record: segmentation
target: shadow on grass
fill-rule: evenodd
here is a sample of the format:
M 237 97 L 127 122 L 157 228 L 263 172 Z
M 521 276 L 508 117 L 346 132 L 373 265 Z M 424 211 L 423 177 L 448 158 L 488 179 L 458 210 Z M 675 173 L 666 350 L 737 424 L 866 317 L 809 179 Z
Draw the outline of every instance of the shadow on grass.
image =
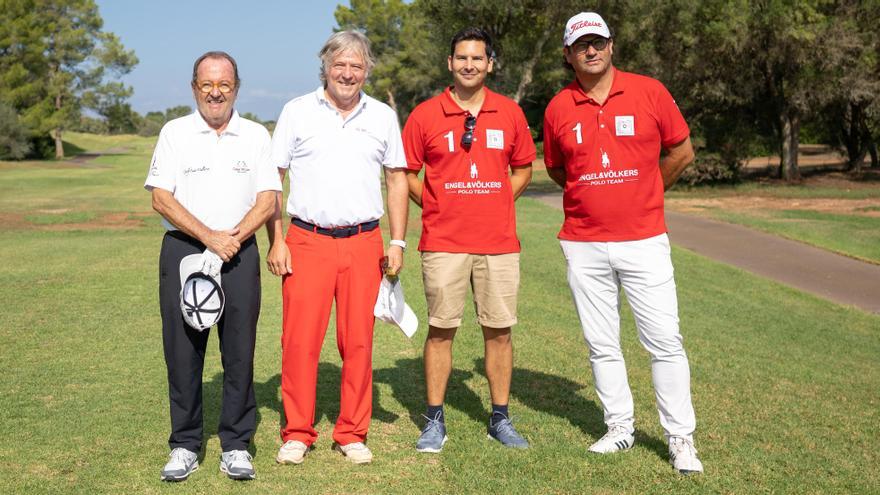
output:
M 423 358 L 398 359 L 393 367 L 385 368 L 374 371 L 374 382 L 385 383 L 391 386 L 393 397 L 405 407 L 414 425 L 420 429 L 424 423 L 422 416 L 426 407 L 423 364 Z M 475 376 L 472 372 L 464 370 L 453 368 L 448 384 L 445 405 L 462 411 L 475 421 L 484 422 L 488 420 L 489 410 L 477 394 L 473 392 L 465 382 Z
M 341 378 L 341 368 L 335 364 L 323 362 L 319 364 L 316 396 L 315 425 L 324 419 L 333 425 L 339 413 L 339 402 Z M 204 439 L 203 446 L 211 438 L 218 434 L 219 416 L 222 404 L 223 373 L 216 373 L 212 379 L 203 385 Z M 278 373 L 263 382 L 254 382 L 257 406 L 255 431 L 262 422 L 261 408 L 268 407 L 278 415 L 278 423 L 282 429 L 286 424 L 283 412 L 283 405 L 280 399 L 280 388 L 281 374 Z M 373 386 L 374 404 L 373 419 L 386 423 L 392 423 L 400 417 L 396 414 L 378 407 L 379 391 Z M 253 442 L 249 449 L 255 457 L 257 453 L 257 447 Z
M 591 443 L 603 436 L 606 432 L 601 405 L 584 397 L 580 393 L 586 386 L 567 378 L 529 369 L 514 367 L 510 395 L 529 408 L 564 419 L 590 437 L 587 441 Z M 647 434 L 637 431 L 638 442 L 665 459 L 668 455 L 665 442 Z M 485 377 L 485 362 L 483 358 L 474 359 L 474 368 Z

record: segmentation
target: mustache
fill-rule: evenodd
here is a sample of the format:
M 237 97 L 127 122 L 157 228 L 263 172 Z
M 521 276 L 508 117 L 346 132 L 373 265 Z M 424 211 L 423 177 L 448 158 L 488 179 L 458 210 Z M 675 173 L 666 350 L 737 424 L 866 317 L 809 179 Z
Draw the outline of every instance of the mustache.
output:
M 215 97 L 211 95 L 208 95 L 205 101 L 208 103 L 222 103 L 228 100 L 226 97 L 221 95 L 222 96 Z

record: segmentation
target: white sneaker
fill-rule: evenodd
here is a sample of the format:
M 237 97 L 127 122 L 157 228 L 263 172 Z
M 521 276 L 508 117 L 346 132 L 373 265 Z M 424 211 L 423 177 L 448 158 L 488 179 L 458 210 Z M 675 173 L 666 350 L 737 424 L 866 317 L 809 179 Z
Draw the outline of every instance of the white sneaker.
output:
M 670 460 L 675 470 L 682 474 L 703 473 L 703 468 L 702 464 L 697 455 L 697 451 L 694 446 L 692 438 L 674 436 L 669 437 L 669 446 Z
M 301 464 L 304 460 L 304 458 L 310 449 L 307 445 L 302 442 L 294 440 L 287 440 L 280 448 L 276 457 L 276 462 L 280 464 Z
M 184 480 L 199 467 L 197 454 L 184 448 L 176 448 L 171 451 L 168 461 L 161 472 L 161 480 L 175 482 Z
M 373 457 L 372 453 L 364 443 L 360 442 L 355 442 L 344 445 L 342 445 L 335 443 L 333 448 L 341 453 L 350 461 L 356 464 L 363 464 L 370 463 Z
M 634 435 L 626 427 L 619 425 L 611 425 L 604 436 L 588 448 L 589 452 L 604 454 L 626 450 L 631 448 L 634 444 Z
M 232 450 L 221 453 L 221 458 L 219 466 L 221 472 L 225 473 L 229 478 L 239 480 L 247 480 L 255 478 L 255 471 L 252 462 L 252 457 L 246 450 Z

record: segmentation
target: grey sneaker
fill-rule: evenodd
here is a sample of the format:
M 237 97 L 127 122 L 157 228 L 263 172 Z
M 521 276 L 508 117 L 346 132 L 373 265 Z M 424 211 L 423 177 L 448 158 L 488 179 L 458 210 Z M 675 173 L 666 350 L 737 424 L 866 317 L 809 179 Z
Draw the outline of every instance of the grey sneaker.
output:
M 678 472 L 685 475 L 703 473 L 703 467 L 701 462 L 697 456 L 697 451 L 694 446 L 692 439 L 687 437 L 671 436 L 669 440 L 670 461 Z
M 196 453 L 183 448 L 175 448 L 170 452 L 168 461 L 165 465 L 161 473 L 161 480 L 164 481 L 176 482 L 186 480 L 189 475 L 199 468 L 198 457 Z
M 448 440 L 446 433 L 445 423 L 440 419 L 442 413 L 438 412 L 433 419 L 424 415 L 422 416 L 428 421 L 422 430 L 416 445 L 416 451 L 426 453 L 440 453 L 444 445 Z
M 220 471 L 226 474 L 229 478 L 239 480 L 247 480 L 255 478 L 255 471 L 252 462 L 252 457 L 246 450 L 233 450 L 222 453 L 220 461 Z
M 529 448 L 529 444 L 524 438 L 518 434 L 509 418 L 501 414 L 493 414 L 489 421 L 487 432 L 488 438 L 496 440 L 506 447 L 525 449 Z

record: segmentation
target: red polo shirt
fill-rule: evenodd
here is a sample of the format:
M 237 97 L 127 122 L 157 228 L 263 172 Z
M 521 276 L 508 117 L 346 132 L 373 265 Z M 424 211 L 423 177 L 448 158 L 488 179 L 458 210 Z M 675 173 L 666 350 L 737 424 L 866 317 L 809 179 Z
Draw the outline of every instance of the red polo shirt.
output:
M 689 129 L 674 100 L 663 84 L 651 78 L 614 69 L 614 77 L 609 96 L 602 106 L 587 96 L 576 80 L 552 98 L 545 112 L 544 129 L 545 164 L 548 168 L 565 167 L 566 177 L 563 201 L 565 220 L 558 237 L 565 240 L 584 241 L 624 241 L 644 239 L 666 232 L 662 178 L 659 167 L 660 151 L 684 140 L 689 134 Z
M 478 254 L 499 254 L 520 252 L 520 245 L 516 233 L 514 200 L 510 182 L 509 167 L 528 165 L 536 158 L 536 151 L 524 114 L 518 105 L 510 99 L 487 89 L 485 99 L 477 117 L 473 143 L 469 150 L 462 149 L 461 142 L 466 114 L 453 99 L 448 87 L 443 93 L 418 105 L 409 116 L 403 131 L 403 139 L 408 169 L 418 171 L 425 167 L 422 201 L 422 233 L 419 246 L 420 251 L 448 252 Z

